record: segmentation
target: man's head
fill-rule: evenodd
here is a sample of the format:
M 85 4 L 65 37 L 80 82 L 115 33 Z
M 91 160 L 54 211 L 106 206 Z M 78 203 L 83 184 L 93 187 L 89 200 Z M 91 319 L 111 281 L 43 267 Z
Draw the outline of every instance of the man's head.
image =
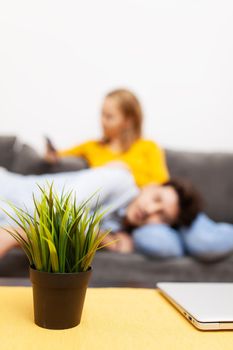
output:
M 195 218 L 198 213 L 201 209 L 201 201 L 199 195 L 190 183 L 179 180 L 171 180 L 159 186 L 155 185 L 150 185 L 143 188 L 138 196 L 129 205 L 126 212 L 126 218 L 129 224 L 133 226 L 141 226 L 146 224 L 155 223 L 155 224 L 162 223 L 167 224 L 173 227 L 189 226 Z

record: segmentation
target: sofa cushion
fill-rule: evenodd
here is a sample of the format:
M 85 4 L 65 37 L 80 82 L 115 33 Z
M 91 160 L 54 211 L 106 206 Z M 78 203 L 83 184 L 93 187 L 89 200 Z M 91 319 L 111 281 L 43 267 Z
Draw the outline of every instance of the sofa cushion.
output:
M 200 282 L 233 282 L 233 271 L 232 267 L 233 261 L 233 257 L 213 263 L 204 263 L 195 260 L 188 256 L 180 258 L 166 259 L 159 260 L 149 259 L 136 253 L 130 254 L 122 254 L 105 251 L 101 251 L 96 254 L 93 263 L 93 274 L 91 279 L 90 286 L 97 287 L 140 287 L 155 288 L 157 282 L 166 281 L 184 281 L 189 282 L 193 281 Z M 24 253 L 19 249 L 12 249 L 4 258 L 0 259 L 0 277 L 29 277 L 28 261 Z
M 172 177 L 181 177 L 189 179 L 201 193 L 204 199 L 205 205 L 205 211 L 213 220 L 233 223 L 233 176 L 232 178 L 233 170 L 233 154 L 221 153 L 206 153 L 186 152 L 166 150 L 166 154 L 167 162 L 170 173 Z

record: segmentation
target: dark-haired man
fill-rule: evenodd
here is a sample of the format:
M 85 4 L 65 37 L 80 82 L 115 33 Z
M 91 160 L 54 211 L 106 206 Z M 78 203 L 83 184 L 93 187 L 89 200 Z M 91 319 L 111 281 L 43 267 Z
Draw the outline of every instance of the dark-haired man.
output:
M 189 227 L 197 216 L 201 209 L 201 200 L 198 193 L 191 184 L 185 181 L 177 180 L 171 180 L 161 185 L 150 185 L 145 187 L 131 196 L 122 203 L 120 208 L 115 210 L 105 218 L 103 225 L 105 229 L 112 229 L 113 233 L 106 238 L 106 242 L 118 238 L 115 244 L 109 245 L 108 249 L 113 251 L 126 252 L 130 252 L 136 249 L 147 255 L 158 257 L 181 256 L 183 251 L 180 246 L 180 235 L 175 229 L 182 227 Z M 145 246 L 148 245 L 148 250 Z

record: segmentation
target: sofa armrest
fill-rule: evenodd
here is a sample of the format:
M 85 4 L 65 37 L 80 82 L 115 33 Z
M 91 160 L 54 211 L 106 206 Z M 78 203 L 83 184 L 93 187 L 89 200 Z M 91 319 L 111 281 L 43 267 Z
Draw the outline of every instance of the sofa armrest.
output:
M 14 158 L 15 152 L 15 148 L 17 141 L 17 140 L 16 136 L 0 136 L 0 167 L 3 167 L 7 169 L 7 170 L 11 170 Z

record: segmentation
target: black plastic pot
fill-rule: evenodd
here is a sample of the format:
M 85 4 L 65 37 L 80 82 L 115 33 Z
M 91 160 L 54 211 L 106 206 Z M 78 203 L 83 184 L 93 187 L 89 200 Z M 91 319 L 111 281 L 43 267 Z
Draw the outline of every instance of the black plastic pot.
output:
M 92 272 L 92 267 L 87 272 L 69 273 L 54 273 L 42 272 L 30 267 L 30 278 L 32 283 L 33 289 L 34 315 L 34 319 L 36 324 L 41 327 L 51 329 L 65 329 L 75 327 L 80 323 L 87 286 Z

